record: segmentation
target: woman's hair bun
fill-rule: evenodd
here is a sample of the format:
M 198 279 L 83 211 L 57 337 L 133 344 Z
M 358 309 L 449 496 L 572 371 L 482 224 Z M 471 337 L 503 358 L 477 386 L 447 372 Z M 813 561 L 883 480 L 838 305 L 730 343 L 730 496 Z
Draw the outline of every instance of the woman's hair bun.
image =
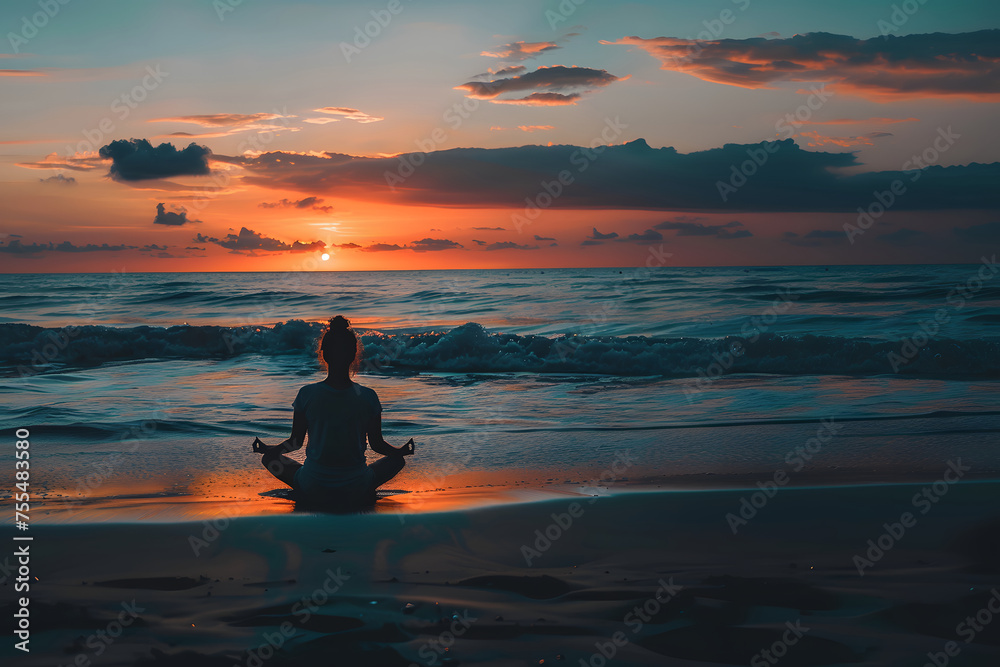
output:
M 342 316 L 339 315 L 332 318 L 329 322 L 329 328 L 332 330 L 345 330 L 345 331 L 349 328 L 350 324 L 348 320 Z

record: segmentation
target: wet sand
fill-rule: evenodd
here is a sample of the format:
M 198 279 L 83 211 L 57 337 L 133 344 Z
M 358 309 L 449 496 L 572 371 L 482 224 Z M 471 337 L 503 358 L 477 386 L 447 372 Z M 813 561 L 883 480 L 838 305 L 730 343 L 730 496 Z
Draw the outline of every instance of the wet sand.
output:
M 343 515 L 291 514 L 227 518 L 224 512 L 185 522 L 119 522 L 36 525 L 31 530 L 31 654 L 16 651 L 10 638 L 0 650 L 5 665 L 187 665 L 498 665 L 579 664 L 664 665 L 922 665 L 937 653 L 960 666 L 995 667 L 1000 659 L 1000 617 L 988 608 L 1000 609 L 1000 483 L 963 481 L 950 486 L 923 514 L 913 497 L 929 484 L 782 488 L 733 533 L 728 515 L 739 516 L 742 497 L 752 503 L 752 490 L 653 491 L 617 493 L 603 497 L 508 491 L 516 501 L 474 508 L 466 497 L 446 511 Z M 3 614 L 13 614 L 13 577 L 7 577 Z M 857 556 L 872 559 L 859 576 Z M 880 541 L 889 550 L 867 552 Z M 980 631 L 965 622 L 978 616 Z

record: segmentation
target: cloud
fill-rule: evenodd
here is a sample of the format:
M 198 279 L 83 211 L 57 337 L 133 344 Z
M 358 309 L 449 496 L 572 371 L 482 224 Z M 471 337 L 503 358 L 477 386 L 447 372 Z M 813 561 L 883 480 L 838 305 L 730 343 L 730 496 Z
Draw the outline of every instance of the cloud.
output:
M 340 154 L 295 155 L 291 160 L 285 152 L 264 153 L 254 157 L 213 156 L 213 160 L 243 166 L 242 184 L 315 195 L 428 206 L 509 208 L 524 211 L 526 198 L 533 201 L 539 194 L 540 173 L 553 176 L 568 169 L 574 180 L 551 202 L 550 209 L 623 209 L 704 212 L 727 211 L 855 211 L 860 204 L 871 201 L 873 191 L 882 191 L 897 178 L 907 185 L 905 196 L 898 197 L 892 210 L 997 209 L 1000 205 L 993 193 L 1000 178 L 1000 163 L 928 167 L 918 172 L 909 164 L 899 171 L 849 173 L 843 168 L 860 166 L 855 153 L 804 150 L 791 139 L 755 144 L 730 144 L 708 150 L 682 153 L 671 147 L 653 148 L 640 139 L 628 143 L 602 147 L 598 160 L 591 148 L 566 145 L 495 148 L 459 148 L 418 154 L 422 166 L 406 176 L 406 188 L 390 188 L 385 174 L 399 174 L 401 162 L 418 163 L 404 155 L 389 157 L 358 157 Z M 729 185 L 733 169 L 764 150 L 768 151 L 768 163 L 736 190 Z
M 507 231 L 502 227 L 473 227 L 472 230 L 487 231 Z
M 290 127 L 285 119 L 295 117 L 272 113 L 258 113 L 256 114 L 214 114 L 181 116 L 153 119 L 146 122 L 168 122 L 196 124 L 204 127 L 213 128 L 212 132 L 194 134 L 180 131 L 160 136 L 175 137 L 208 138 L 227 136 L 243 132 L 255 131 L 259 132 L 287 130 L 294 133 L 300 128 Z M 277 124 L 266 121 L 282 119 L 283 123 Z
M 883 241 L 899 245 L 905 245 L 925 235 L 923 231 L 907 228 L 901 228 L 890 233 L 879 235 L 877 239 Z
M 526 132 L 545 131 L 554 129 L 554 126 L 548 125 L 519 125 L 518 129 Z
M 438 251 L 451 249 L 464 248 L 461 244 L 450 240 L 440 239 L 425 238 L 418 241 L 412 241 L 407 247 L 416 252 Z
M 287 244 L 274 238 L 266 237 L 243 226 L 238 234 L 229 234 L 222 239 L 206 236 L 200 233 L 192 240 L 197 243 L 212 243 L 228 249 L 235 254 L 245 254 L 255 256 L 257 251 L 268 252 L 291 252 L 296 253 L 323 250 L 327 245 L 321 241 L 306 243 L 295 241 L 291 244 Z
M 117 251 L 137 249 L 137 246 L 100 244 L 88 244 L 79 246 L 67 241 L 57 244 L 51 243 L 34 243 L 30 245 L 23 244 L 18 238 L 7 244 L 0 240 L 0 252 L 5 252 L 11 254 L 18 254 L 35 255 L 45 252 L 68 252 L 73 253 L 107 251 Z
M 39 77 L 46 76 L 46 74 L 42 72 L 34 70 L 24 70 L 4 69 L 0 69 L 0 77 Z
M 465 91 L 469 98 L 491 101 L 495 103 L 543 106 L 575 104 L 582 94 L 627 78 L 619 78 L 606 71 L 582 67 L 557 66 L 541 67 L 534 71 L 519 75 L 503 77 L 496 75 L 489 81 L 470 81 L 455 88 Z
M 744 226 L 738 220 L 719 225 L 705 225 L 699 222 L 683 221 L 663 221 L 656 225 L 653 229 L 672 230 L 677 230 L 677 236 L 711 236 L 721 239 L 733 239 L 751 237 L 752 233 L 744 229 L 733 230 L 733 228 Z
M 601 245 L 605 242 L 591 239 L 587 239 L 582 241 L 580 245 L 583 246 L 592 246 Z
M 474 243 L 480 246 L 484 246 L 487 245 L 487 242 L 482 240 L 472 239 L 473 243 Z
M 934 97 L 961 97 L 979 101 L 995 101 L 1000 98 L 1000 30 L 992 29 L 958 34 L 938 33 L 877 37 L 866 40 L 823 32 L 800 34 L 786 39 L 745 39 L 694 40 L 665 37 L 648 39 L 632 36 L 605 43 L 637 46 L 660 60 L 662 69 L 686 73 L 706 81 L 751 89 L 772 88 L 783 82 L 825 83 L 837 92 L 881 101 Z
M 39 179 L 40 182 L 44 184 L 69 185 L 76 185 L 78 181 L 73 177 L 67 177 L 62 174 L 56 174 L 58 175 L 51 176 L 47 178 Z
M 157 203 L 157 212 L 153 224 L 173 226 L 180 226 L 189 223 L 197 223 L 201 221 L 188 219 L 186 210 L 182 205 L 177 212 L 165 211 L 165 203 Z
M 281 208 L 312 209 L 325 212 L 329 212 L 333 210 L 333 206 L 322 205 L 323 199 L 315 196 L 311 196 L 300 200 L 293 201 L 285 198 L 273 203 L 263 202 L 258 204 L 259 207 L 268 209 Z
M 843 230 L 813 230 L 802 236 L 794 232 L 783 232 L 782 241 L 801 247 L 818 247 L 826 245 L 835 245 L 842 242 L 846 242 L 847 238 Z
M 618 238 L 619 236 L 618 232 L 603 233 L 599 232 L 594 226 L 592 234 L 589 238 L 593 240 L 608 240 Z
M 631 234 L 626 238 L 621 241 L 625 241 L 643 244 L 659 242 L 663 240 L 663 235 L 655 230 L 647 229 L 646 231 L 640 234 L 635 233 Z
M 351 242 L 347 243 L 339 244 L 331 244 L 330 248 L 331 247 L 343 249 L 359 249 L 363 247 L 358 244 Z
M 323 107 L 312 110 L 321 113 L 342 116 L 346 119 L 355 121 L 361 123 L 370 123 L 385 120 L 381 117 L 372 116 L 357 109 L 346 107 Z
M 539 241 L 554 241 L 557 239 L 550 237 L 543 237 L 538 235 L 534 235 L 534 240 Z
M 804 137 L 813 141 L 807 141 L 807 146 L 812 147 L 816 147 L 828 145 L 833 145 L 843 147 L 850 147 L 866 145 L 874 145 L 874 140 L 881 138 L 893 136 L 891 133 L 878 131 L 856 136 L 825 136 L 816 131 L 801 131 L 795 136 Z
M 499 46 L 493 51 L 482 51 L 480 55 L 483 56 L 497 58 L 509 61 L 521 61 L 532 58 L 540 54 L 562 48 L 553 41 L 532 42 L 518 41 Z M 523 67 L 512 67 L 506 69 L 513 70 L 523 70 Z
M 338 247 L 348 248 L 346 247 L 358 248 L 366 252 L 388 252 L 400 250 L 411 250 L 418 253 L 439 251 L 465 248 L 461 244 L 451 240 L 443 239 L 424 238 L 420 240 L 416 240 L 406 245 L 379 243 L 372 244 L 366 247 L 362 247 L 356 244 L 344 244 Z
M 823 121 L 819 120 L 807 120 L 803 121 L 796 119 L 797 123 L 801 125 L 842 125 L 865 124 L 876 124 L 881 125 L 902 123 L 905 122 L 917 122 L 919 119 L 913 117 L 901 118 L 876 117 L 861 119 L 835 119 Z
M 499 76 L 506 76 L 518 74 L 527 71 L 527 67 L 520 65 L 515 65 L 500 69 L 494 72 L 495 71 L 490 70 L 489 74 Z
M 17 166 L 32 169 L 44 169 L 48 170 L 57 169 L 65 169 L 77 171 L 88 171 L 97 169 L 103 166 L 106 160 L 94 154 L 83 154 L 79 153 L 66 157 L 61 156 L 56 153 L 51 153 L 38 162 L 17 163 Z
M 319 117 L 317 118 L 307 118 L 303 119 L 303 122 L 321 125 L 340 121 L 336 118 L 326 117 Z
M 172 144 L 163 143 L 154 148 L 147 139 L 131 139 L 113 141 L 100 149 L 99 154 L 102 158 L 110 158 L 112 162 L 109 174 L 115 180 L 128 181 L 156 179 L 182 175 L 209 175 L 208 159 L 212 151 L 206 147 L 192 143 L 182 150 L 177 150 Z
M 383 252 L 401 250 L 406 247 L 395 244 L 376 243 L 363 248 L 362 249 L 364 252 Z
M 1000 243 L 1000 221 L 993 221 L 986 223 L 964 227 L 956 227 L 952 228 L 955 235 L 964 241 L 972 243 L 987 244 L 995 245 Z
M 520 244 L 509 241 L 497 242 L 489 244 L 485 248 L 486 251 L 491 251 L 512 249 L 517 250 L 534 250 L 539 249 L 539 245 L 532 245 Z
M 196 124 L 206 127 L 225 127 L 257 124 L 262 122 L 287 117 L 273 113 L 257 113 L 255 114 L 213 114 L 180 116 L 152 119 L 146 122 L 174 122 Z
M 323 200 L 320 198 L 313 196 L 299 200 L 291 201 L 287 199 L 283 199 L 278 202 L 272 203 L 261 203 L 257 206 L 264 208 L 285 208 L 290 207 L 303 209 L 304 208 L 310 208 Z

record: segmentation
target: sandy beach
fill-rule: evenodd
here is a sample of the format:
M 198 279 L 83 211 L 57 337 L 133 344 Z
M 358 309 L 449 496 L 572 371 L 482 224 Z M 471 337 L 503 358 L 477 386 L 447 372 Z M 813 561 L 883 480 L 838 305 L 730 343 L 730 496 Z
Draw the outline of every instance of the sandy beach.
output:
M 30 654 L 21 654 L 7 641 L 1 655 L 24 665 L 243 665 L 326 664 L 349 665 L 771 665 L 950 665 L 993 667 L 1000 656 L 1000 623 L 990 623 L 999 609 L 997 481 L 955 482 L 778 489 L 752 514 L 741 503 L 761 504 L 755 489 L 622 492 L 600 497 L 567 494 L 540 500 L 434 512 L 349 515 L 288 514 L 163 523 L 48 524 L 31 528 Z M 11 597 L 6 597 L 5 615 L 14 613 Z

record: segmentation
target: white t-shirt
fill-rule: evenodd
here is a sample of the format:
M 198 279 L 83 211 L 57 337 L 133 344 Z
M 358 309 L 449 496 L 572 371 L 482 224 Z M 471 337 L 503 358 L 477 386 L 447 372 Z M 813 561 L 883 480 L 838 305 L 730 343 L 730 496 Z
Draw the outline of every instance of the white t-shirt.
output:
M 375 390 L 353 383 L 347 388 L 334 388 L 322 381 L 301 387 L 292 405 L 294 409 L 304 415 L 307 428 L 306 456 L 304 464 L 295 479 L 305 491 L 348 485 L 359 482 L 367 473 L 365 453 L 367 446 L 367 428 L 373 418 L 381 418 L 381 405 Z

